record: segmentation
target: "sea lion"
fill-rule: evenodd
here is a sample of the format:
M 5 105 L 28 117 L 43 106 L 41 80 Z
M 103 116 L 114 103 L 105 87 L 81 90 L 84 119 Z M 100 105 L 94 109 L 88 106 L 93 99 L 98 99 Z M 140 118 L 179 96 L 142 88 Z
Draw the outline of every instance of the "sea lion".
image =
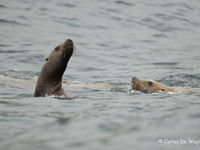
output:
M 69 39 L 62 44 L 56 47 L 50 54 L 46 59 L 39 76 L 37 81 L 35 90 L 34 95 L 34 97 L 41 97 L 53 95 L 57 96 L 61 96 L 68 97 L 62 88 L 62 77 L 67 67 L 68 62 L 70 59 L 72 55 L 74 50 L 73 41 Z
M 145 92 L 155 92 L 166 91 L 177 92 L 184 91 L 190 89 L 191 89 L 193 88 L 189 86 L 181 87 L 169 87 L 163 84 L 153 80 L 142 80 L 136 77 L 133 77 L 131 83 L 132 90 L 135 90 Z

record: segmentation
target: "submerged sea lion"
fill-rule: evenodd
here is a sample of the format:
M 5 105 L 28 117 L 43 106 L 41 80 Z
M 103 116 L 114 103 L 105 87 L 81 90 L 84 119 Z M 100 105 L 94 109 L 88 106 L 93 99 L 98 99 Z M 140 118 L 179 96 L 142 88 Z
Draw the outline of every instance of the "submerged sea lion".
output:
M 184 91 L 190 89 L 191 89 L 193 88 L 189 86 L 183 87 L 169 87 L 160 83 L 156 81 L 150 80 L 142 80 L 136 77 L 135 77 L 133 78 L 132 79 L 131 84 L 132 90 L 135 90 L 145 92 L 153 92 L 168 91 L 175 92 Z
M 72 55 L 74 50 L 73 41 L 69 39 L 62 44 L 56 47 L 46 59 L 39 76 L 37 82 L 34 94 L 34 97 L 41 97 L 53 95 L 60 96 L 68 97 L 62 88 L 62 77 L 67 67 L 68 62 L 70 59 Z

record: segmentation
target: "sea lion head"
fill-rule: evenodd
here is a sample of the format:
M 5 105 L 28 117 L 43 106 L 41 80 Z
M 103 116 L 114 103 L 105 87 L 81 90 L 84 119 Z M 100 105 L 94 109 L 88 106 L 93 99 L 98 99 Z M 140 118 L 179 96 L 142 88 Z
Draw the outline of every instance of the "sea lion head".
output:
M 135 90 L 145 92 L 154 92 L 165 91 L 169 88 L 164 85 L 158 82 L 151 80 L 142 80 L 136 77 L 133 77 L 131 83 L 132 90 Z
M 62 44 L 54 48 L 54 49 L 47 58 L 46 57 L 45 63 L 42 69 L 41 74 L 44 74 L 41 76 L 45 76 L 48 80 L 53 80 L 62 78 L 63 74 L 66 69 L 68 62 L 70 59 L 73 53 L 74 49 L 73 41 L 69 39 Z

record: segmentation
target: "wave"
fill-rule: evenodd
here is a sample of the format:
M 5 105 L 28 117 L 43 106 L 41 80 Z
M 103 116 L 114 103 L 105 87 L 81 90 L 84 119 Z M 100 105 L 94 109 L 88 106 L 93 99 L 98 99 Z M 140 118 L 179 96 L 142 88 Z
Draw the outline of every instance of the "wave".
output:
M 29 26 L 27 24 L 23 24 L 19 22 L 14 20 L 0 19 L 0 24 L 9 24 L 16 25 Z

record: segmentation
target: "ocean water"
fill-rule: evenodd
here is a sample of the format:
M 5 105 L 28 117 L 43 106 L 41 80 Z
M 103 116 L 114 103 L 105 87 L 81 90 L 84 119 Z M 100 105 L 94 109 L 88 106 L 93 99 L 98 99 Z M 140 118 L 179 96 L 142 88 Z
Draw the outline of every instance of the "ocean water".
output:
M 179 150 L 200 149 L 200 90 L 192 90 L 179 93 L 157 93 L 147 94 L 136 92 L 130 93 L 130 79 L 135 76 L 139 78 L 156 80 L 170 86 L 185 86 L 200 87 L 200 2 L 196 0 L 167 0 L 163 1 L 157 0 L 148 1 L 142 0 L 67 0 L 0 0 L 0 150 L 52 150 L 56 149 L 81 150 L 118 150 L 147 149 L 162 150 L 175 149 Z M 38 98 L 33 97 L 35 83 L 45 59 L 52 50 L 66 39 L 72 39 L 76 48 L 75 54 L 71 58 L 62 80 L 74 83 L 109 83 L 124 87 L 121 89 L 114 89 L 98 87 L 63 86 L 71 100 L 60 100 L 52 97 Z

